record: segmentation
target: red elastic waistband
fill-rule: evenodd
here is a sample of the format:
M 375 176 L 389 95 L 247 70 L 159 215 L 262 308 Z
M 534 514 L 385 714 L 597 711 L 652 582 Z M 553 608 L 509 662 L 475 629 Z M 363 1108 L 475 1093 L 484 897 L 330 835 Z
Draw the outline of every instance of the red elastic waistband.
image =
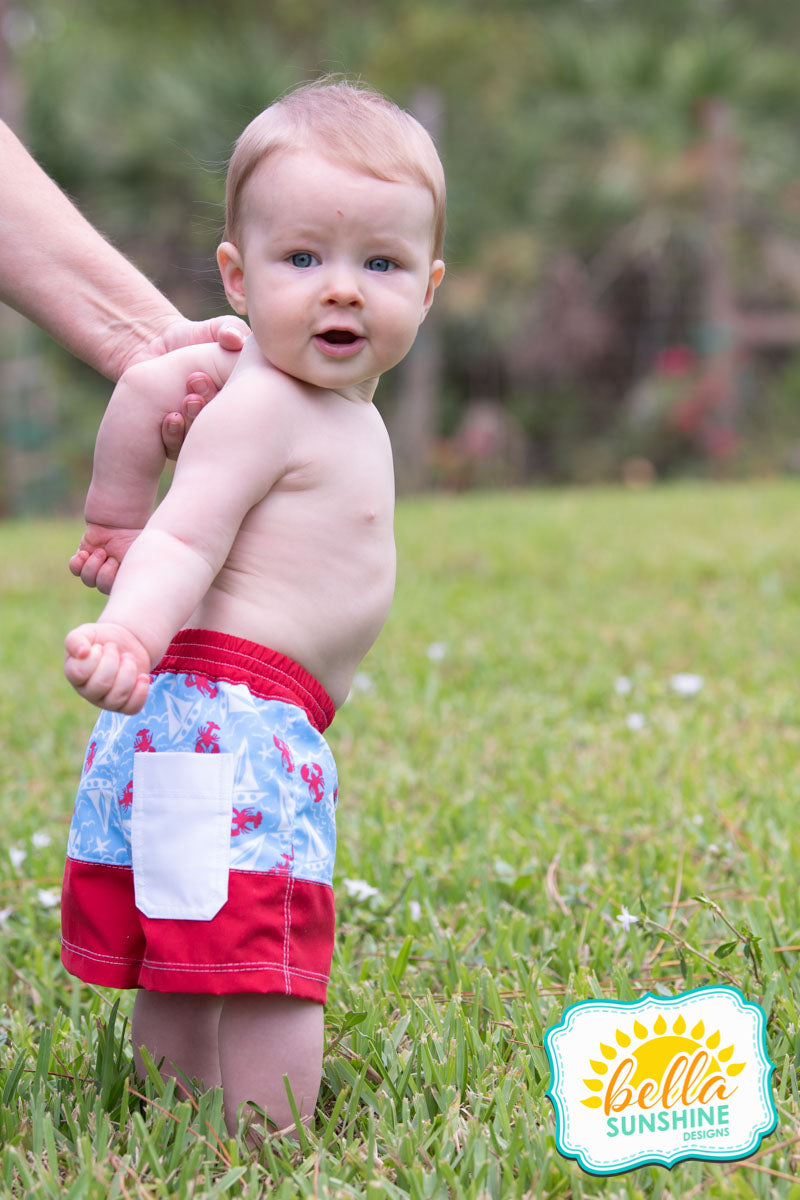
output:
M 171 673 L 197 674 L 215 682 L 244 683 L 254 695 L 267 700 L 281 700 L 303 708 L 314 726 L 322 733 L 331 723 L 335 714 L 335 706 L 322 685 L 302 667 L 291 659 L 257 643 L 215 631 L 184 629 L 175 636 L 162 659 L 153 670 L 153 674 Z

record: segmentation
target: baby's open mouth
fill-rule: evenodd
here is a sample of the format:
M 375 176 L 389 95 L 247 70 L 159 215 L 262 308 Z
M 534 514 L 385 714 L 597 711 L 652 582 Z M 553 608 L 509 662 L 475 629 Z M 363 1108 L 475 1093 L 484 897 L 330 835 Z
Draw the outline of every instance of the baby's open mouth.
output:
M 357 336 L 350 331 L 333 329 L 327 331 L 321 335 L 324 340 L 332 344 L 351 344 L 357 340 Z

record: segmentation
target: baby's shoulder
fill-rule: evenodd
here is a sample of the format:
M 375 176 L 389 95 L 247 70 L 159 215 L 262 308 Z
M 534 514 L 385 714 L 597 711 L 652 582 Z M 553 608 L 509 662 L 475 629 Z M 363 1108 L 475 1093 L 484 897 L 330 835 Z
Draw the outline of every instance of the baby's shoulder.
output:
M 226 415 L 230 420 L 240 417 L 249 421 L 266 422 L 273 426 L 290 424 L 301 420 L 300 410 L 307 402 L 305 385 L 282 372 L 262 357 L 259 361 L 237 363 L 220 397 L 225 403 Z

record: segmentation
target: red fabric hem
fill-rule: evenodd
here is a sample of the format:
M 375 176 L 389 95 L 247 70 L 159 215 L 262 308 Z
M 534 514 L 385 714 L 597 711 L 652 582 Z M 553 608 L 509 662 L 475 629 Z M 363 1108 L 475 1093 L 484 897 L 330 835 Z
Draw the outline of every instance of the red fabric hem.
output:
M 244 993 L 269 994 L 284 994 L 325 1004 L 327 999 L 327 983 L 306 979 L 290 969 L 288 991 L 286 984 L 286 974 L 281 966 L 258 964 L 246 968 L 238 964 L 192 968 L 188 966 L 172 969 L 151 967 L 146 963 L 125 964 L 67 944 L 62 940 L 61 961 L 67 971 L 85 982 L 99 986 L 125 990 L 141 988 L 152 992 L 225 995 Z
M 254 695 L 266 700 L 276 699 L 291 703 L 303 709 L 316 729 L 322 733 L 331 723 L 336 712 L 333 702 L 321 684 L 301 666 L 286 656 L 254 642 L 216 631 L 184 629 L 175 636 L 163 657 L 153 670 L 154 676 L 163 673 L 197 674 L 213 682 L 244 683 Z
M 332 889 L 328 885 L 287 875 L 231 870 L 228 901 L 211 921 L 157 920 L 145 917 L 134 905 L 133 874 L 131 867 L 92 863 L 67 858 L 62 897 L 62 961 L 66 969 L 86 982 L 114 988 L 145 988 L 152 991 L 224 994 L 245 993 L 279 993 L 326 1003 L 335 921 Z

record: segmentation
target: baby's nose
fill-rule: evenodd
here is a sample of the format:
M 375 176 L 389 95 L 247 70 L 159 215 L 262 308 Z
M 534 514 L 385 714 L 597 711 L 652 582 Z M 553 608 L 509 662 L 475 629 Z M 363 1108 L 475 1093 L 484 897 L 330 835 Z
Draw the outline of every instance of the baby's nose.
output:
M 350 269 L 342 268 L 333 268 L 327 276 L 323 299 L 326 304 L 346 306 L 363 306 L 363 298 L 356 273 Z

